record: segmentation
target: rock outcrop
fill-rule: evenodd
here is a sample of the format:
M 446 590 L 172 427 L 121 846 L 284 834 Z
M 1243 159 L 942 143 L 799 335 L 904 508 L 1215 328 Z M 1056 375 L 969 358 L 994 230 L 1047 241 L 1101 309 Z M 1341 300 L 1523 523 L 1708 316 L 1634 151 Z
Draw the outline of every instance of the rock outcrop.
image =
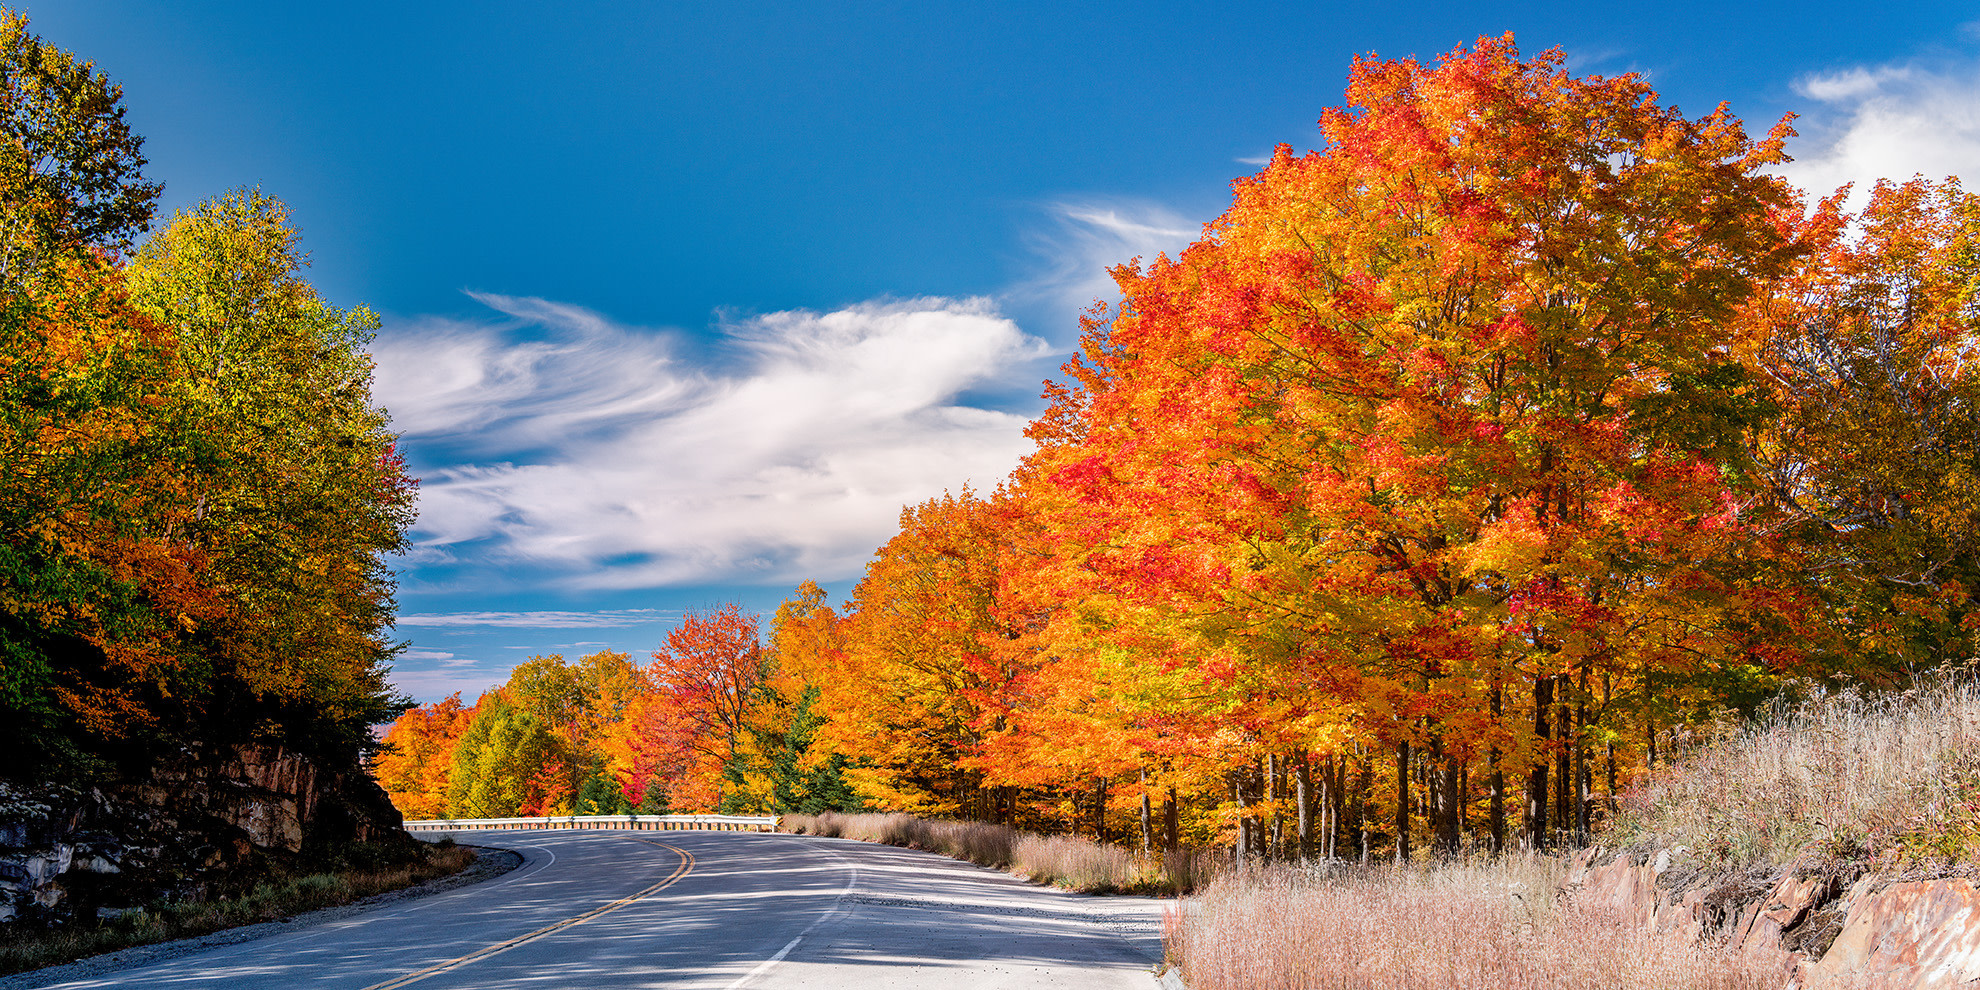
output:
M 1735 950 L 1781 958 L 1785 985 L 1810 990 L 1871 985 L 1899 990 L 1934 990 L 1980 986 L 1980 892 L 1971 876 L 1950 876 L 1916 879 L 1882 877 L 1837 865 L 1799 864 L 1783 870 L 1705 873 L 1683 867 L 1682 849 L 1606 855 L 1599 848 L 1578 854 L 1568 882 L 1580 895 L 1642 925 L 1658 928 L 1686 927 L 1703 937 L 1723 940 Z
M 108 916 L 160 899 L 197 898 L 254 866 L 270 860 L 300 861 L 356 843 L 409 843 L 398 814 L 377 784 L 359 770 L 329 770 L 301 754 L 272 745 L 235 745 L 211 753 L 192 748 L 161 762 L 145 778 L 87 787 L 0 780 L 0 923 L 60 923 L 79 917 Z

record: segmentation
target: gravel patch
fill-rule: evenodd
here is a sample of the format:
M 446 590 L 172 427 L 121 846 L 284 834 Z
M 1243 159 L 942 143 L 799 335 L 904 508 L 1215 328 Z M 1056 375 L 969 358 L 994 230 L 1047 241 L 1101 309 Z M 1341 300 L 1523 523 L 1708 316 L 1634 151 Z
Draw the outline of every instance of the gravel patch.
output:
M 498 877 L 519 867 L 523 858 L 513 851 L 463 844 L 477 853 L 475 861 L 461 872 L 397 890 L 384 892 L 347 905 L 325 908 L 280 920 L 232 928 L 193 938 L 134 947 L 87 958 L 72 963 L 0 977 L 0 990 L 21 990 L 53 984 L 101 977 L 115 972 L 170 960 L 217 946 L 230 945 L 295 930 L 305 926 L 344 919 L 369 910 L 450 891 Z

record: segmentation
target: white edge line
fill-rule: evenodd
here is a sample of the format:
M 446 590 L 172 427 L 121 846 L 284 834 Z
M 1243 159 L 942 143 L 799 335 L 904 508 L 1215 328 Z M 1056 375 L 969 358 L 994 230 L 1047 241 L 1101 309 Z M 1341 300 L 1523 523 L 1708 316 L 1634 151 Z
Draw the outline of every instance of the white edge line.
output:
M 847 896 L 855 889 L 858 878 L 858 867 L 834 850 L 821 845 L 805 843 L 812 848 L 822 850 L 845 866 L 849 875 L 845 885 L 837 895 L 832 908 L 820 916 L 776 953 L 759 964 L 734 982 L 728 985 L 724 990 L 738 990 L 765 973 L 782 961 L 808 936 L 822 925 L 842 914 Z

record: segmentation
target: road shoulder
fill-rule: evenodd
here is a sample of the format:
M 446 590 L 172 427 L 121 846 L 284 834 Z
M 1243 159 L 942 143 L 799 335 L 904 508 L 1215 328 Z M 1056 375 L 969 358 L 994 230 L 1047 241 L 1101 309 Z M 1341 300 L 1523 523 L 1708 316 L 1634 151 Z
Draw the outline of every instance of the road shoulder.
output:
M 510 850 L 462 843 L 478 852 L 474 863 L 462 871 L 412 886 L 385 892 L 349 904 L 325 908 L 274 921 L 226 929 L 197 937 L 128 948 L 61 965 L 0 977 L 0 990 L 18 990 L 90 979 L 166 961 L 214 947 L 231 945 L 298 930 L 313 925 L 337 921 L 377 909 L 452 891 L 500 877 L 523 865 L 523 856 Z

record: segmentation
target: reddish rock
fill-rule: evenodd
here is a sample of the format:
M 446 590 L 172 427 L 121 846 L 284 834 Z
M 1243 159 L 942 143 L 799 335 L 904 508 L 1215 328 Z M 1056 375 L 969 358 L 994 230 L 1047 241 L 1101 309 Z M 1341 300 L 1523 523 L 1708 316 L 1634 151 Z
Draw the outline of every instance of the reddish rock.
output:
M 1842 931 L 1821 960 L 1804 965 L 1804 986 L 1811 990 L 1859 985 L 1865 976 L 1895 990 L 1935 988 L 1968 988 L 1980 983 L 1980 892 L 1970 880 L 1953 878 L 1899 884 L 1852 899 Z

